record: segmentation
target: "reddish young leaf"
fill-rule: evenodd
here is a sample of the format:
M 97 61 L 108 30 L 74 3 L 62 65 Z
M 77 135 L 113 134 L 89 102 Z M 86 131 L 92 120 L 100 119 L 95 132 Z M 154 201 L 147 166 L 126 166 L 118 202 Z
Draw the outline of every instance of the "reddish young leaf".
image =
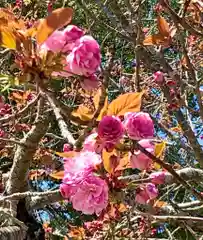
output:
M 120 159 L 119 163 L 115 170 L 117 171 L 121 171 L 127 169 L 127 168 L 131 168 L 130 161 L 128 154 L 127 155 Z
M 167 202 L 156 200 L 153 206 L 153 207 L 160 208 L 167 206 Z
M 4 24 L 5 27 L 9 27 L 9 28 L 17 30 L 21 30 L 25 29 L 25 24 L 23 20 L 22 19 L 18 19 L 14 14 L 13 12 L 8 9 L 4 8 L 0 8 L 0 24 L 1 28 Z
M 152 45 L 162 45 L 166 42 L 168 38 L 167 38 L 160 34 L 153 34 L 155 35 L 150 35 L 145 38 L 143 42 L 143 45 L 149 46 Z
M 29 90 L 22 93 L 20 92 L 13 92 L 9 98 L 13 100 L 18 104 L 25 104 L 27 101 L 29 94 L 30 96 L 31 91 Z
M 81 240 L 85 239 L 85 231 L 83 227 L 74 227 L 69 231 L 68 236 L 71 237 L 73 239 Z
M 128 209 L 126 205 L 122 203 L 120 203 L 118 209 L 118 211 L 122 213 L 127 211 L 127 209 Z
M 170 27 L 169 29 L 169 24 L 167 22 L 162 16 L 158 16 L 157 19 L 157 23 L 159 31 L 160 34 L 165 37 L 169 37 L 170 31 L 169 32 Z
M 115 158 L 118 157 L 118 153 L 115 148 L 112 152 L 108 152 L 104 149 L 103 148 L 102 154 L 103 164 L 106 171 L 110 173 L 113 173 L 115 169 L 115 165 L 114 167 L 112 163 L 112 158 L 115 157 Z
M 74 151 L 71 151 L 67 152 L 56 152 L 54 153 L 60 157 L 65 158 L 71 158 L 75 157 L 78 153 Z
M 58 171 L 60 172 L 56 172 L 49 175 L 51 177 L 58 180 L 62 180 L 64 176 L 64 171 Z
M 123 116 L 125 113 L 130 112 L 139 112 L 140 110 L 142 98 L 144 91 L 140 92 L 134 93 L 127 93 L 119 96 L 109 104 L 107 111 L 107 115 Z
M 99 88 L 96 94 L 95 94 L 93 98 L 94 106 L 93 108 L 89 107 L 82 103 L 83 104 L 80 104 L 78 108 L 72 112 L 72 115 L 75 117 L 79 117 L 81 120 L 86 121 L 91 121 L 94 116 L 95 113 L 99 107 L 99 104 L 100 98 L 102 94 L 102 90 L 100 89 Z M 101 120 L 103 116 L 105 116 L 107 111 L 108 105 L 108 98 L 106 97 L 103 108 L 101 110 L 99 115 L 97 119 L 97 121 L 99 121 Z
M 11 49 L 16 49 L 17 45 L 17 39 L 15 34 L 12 30 L 7 27 L 5 27 L 1 26 L 0 31 L 0 45 L 3 47 Z
M 148 36 L 144 39 L 143 44 L 144 45 L 160 45 L 168 47 L 171 43 L 172 37 L 174 37 L 175 34 L 177 29 L 173 27 L 174 28 L 170 28 L 169 24 L 167 22 L 162 16 L 158 16 L 157 19 L 157 25 L 159 32 L 156 34 Z
M 38 44 L 42 44 L 54 31 L 70 23 L 72 19 L 73 11 L 71 8 L 61 8 L 54 10 L 47 18 L 41 21 L 39 25 L 37 30 L 36 39 Z

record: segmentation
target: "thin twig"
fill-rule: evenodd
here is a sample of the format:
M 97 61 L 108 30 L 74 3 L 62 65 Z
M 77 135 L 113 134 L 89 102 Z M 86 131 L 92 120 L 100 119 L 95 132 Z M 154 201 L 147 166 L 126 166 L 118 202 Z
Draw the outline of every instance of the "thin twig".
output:
M 0 137 L 0 142 L 4 142 L 11 143 L 23 146 L 27 146 L 25 144 L 20 141 L 19 141 L 12 139 L 4 138 Z
M 203 37 L 203 34 L 195 29 L 190 25 L 188 24 L 184 18 L 180 18 L 176 13 L 168 4 L 166 1 L 167 0 L 160 0 L 160 2 L 162 5 L 163 6 L 168 10 L 168 12 L 172 18 L 174 22 L 176 22 L 181 25 L 181 26 L 187 30 L 193 35 L 194 35 L 198 36 Z
M 36 97 L 37 98 L 35 98 L 26 105 L 23 109 L 18 112 L 14 114 L 10 115 L 0 118 L 0 123 L 9 122 L 7 121 L 13 120 L 20 116 L 24 115 L 38 100 L 40 96 L 40 92 Z
M 43 196 L 47 196 L 52 195 L 56 193 L 58 194 L 59 190 L 55 190 L 55 191 L 37 192 L 34 192 L 28 191 L 20 193 L 16 193 L 6 196 L 0 197 L 0 202 L 2 202 L 8 200 L 19 200 L 26 197 L 31 196 L 36 196 L 40 197 Z
M 59 106 L 58 107 L 57 102 L 54 96 L 52 96 L 52 94 L 45 90 L 41 88 L 41 90 L 45 95 L 46 96 L 55 115 L 56 119 L 58 123 L 59 128 L 61 132 L 61 135 L 67 140 L 69 144 L 74 145 L 75 145 L 75 140 L 72 135 L 70 131 L 69 132 L 68 127 L 61 114 L 61 110 Z
M 137 88 L 137 91 L 140 92 L 141 90 L 140 84 L 141 80 L 140 73 L 140 49 L 141 33 L 141 10 L 138 11 L 137 22 L 137 29 L 136 46 L 136 75 L 135 84 Z M 141 1 L 139 1 L 138 4 L 139 8 L 141 5 Z

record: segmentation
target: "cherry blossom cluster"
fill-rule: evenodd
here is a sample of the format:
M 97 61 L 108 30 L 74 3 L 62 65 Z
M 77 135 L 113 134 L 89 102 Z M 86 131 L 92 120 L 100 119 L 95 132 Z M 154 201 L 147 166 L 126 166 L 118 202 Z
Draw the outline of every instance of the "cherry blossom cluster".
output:
M 101 58 L 100 47 L 96 40 L 92 36 L 86 35 L 83 30 L 74 25 L 69 25 L 63 30 L 56 30 L 40 47 L 41 50 L 47 50 L 51 51 L 55 53 L 62 53 L 65 55 L 65 59 L 63 63 L 64 65 L 63 71 L 59 72 L 54 72 L 53 75 L 57 76 L 68 77 L 73 75 L 77 75 L 82 76 L 83 80 L 81 84 L 83 88 L 88 89 L 86 90 L 91 90 L 98 87 L 99 82 L 95 74 L 99 67 L 101 63 Z
M 121 143 L 126 138 L 131 141 L 135 140 L 150 153 L 154 153 L 155 148 L 150 139 L 153 138 L 154 132 L 154 127 L 153 122 L 148 113 L 142 112 L 135 113 L 134 111 L 129 113 L 125 114 L 123 122 L 119 117 L 113 116 L 104 116 L 98 125 L 97 129 L 87 137 L 83 145 L 82 151 L 73 157 L 68 158 L 64 158 L 64 166 L 65 172 L 63 182 L 60 187 L 62 195 L 73 204 L 73 208 L 86 214 L 91 214 L 95 213 L 99 215 L 103 209 L 107 208 L 108 200 L 108 184 L 99 174 L 97 170 L 99 165 L 102 163 L 102 153 L 103 149 L 110 151 L 115 148 L 117 144 Z M 140 186 L 136 189 L 135 196 L 136 194 L 135 201 L 141 204 L 145 204 L 158 196 L 158 190 L 155 184 L 160 184 L 164 183 L 165 176 L 164 172 L 157 172 L 150 175 L 151 182 Z M 131 167 L 141 170 L 150 170 L 152 165 L 152 160 L 138 149 L 133 152 L 129 152 L 129 156 Z M 64 152 L 71 151 L 67 144 L 64 147 Z
M 118 116 L 104 116 L 98 125 L 97 129 L 94 131 L 85 139 L 82 151 L 71 157 L 64 158 L 64 168 L 65 172 L 62 184 L 60 186 L 61 194 L 72 203 L 73 208 L 86 214 L 99 214 L 108 206 L 108 195 L 109 187 L 104 176 L 97 171 L 102 164 L 102 153 L 104 149 L 110 153 L 119 143 L 123 143 L 125 139 L 129 139 L 131 142 L 136 141 L 149 152 L 154 155 L 155 147 L 150 138 L 154 137 L 154 127 L 153 122 L 148 113 L 140 112 L 129 112 L 125 114 L 123 122 Z M 65 54 L 64 67 L 61 72 L 54 72 L 53 75 L 65 77 L 74 76 L 78 76 L 82 77 L 81 86 L 88 91 L 98 87 L 98 80 L 95 74 L 99 68 L 101 61 L 100 47 L 96 40 L 91 36 L 86 35 L 83 30 L 73 25 L 69 25 L 63 30 L 56 30 L 40 47 L 40 51 L 51 51 L 55 53 Z M 139 203 L 144 204 L 157 197 L 158 191 L 155 184 L 159 184 L 164 182 L 164 175 L 153 175 L 151 183 L 141 185 L 136 190 L 136 196 L 135 200 Z M 139 150 L 135 149 L 129 152 L 129 156 L 131 167 L 136 169 L 150 171 L 152 166 L 152 159 Z M 163 74 L 155 73 L 155 80 L 161 84 L 164 80 Z M 69 146 L 65 144 L 64 152 L 70 151 Z M 120 159 L 114 159 L 117 163 Z

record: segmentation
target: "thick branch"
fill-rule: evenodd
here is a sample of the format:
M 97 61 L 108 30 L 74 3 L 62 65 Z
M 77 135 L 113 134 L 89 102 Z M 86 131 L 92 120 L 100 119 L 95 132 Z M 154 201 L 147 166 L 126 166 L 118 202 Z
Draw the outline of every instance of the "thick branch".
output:
M 203 170 L 194 168 L 184 168 L 175 172 L 186 181 L 190 180 L 194 181 L 203 182 Z M 120 177 L 120 179 L 127 180 L 133 180 L 134 183 L 139 184 L 144 183 L 151 182 L 151 179 L 149 178 L 145 178 L 141 179 L 141 178 L 139 175 L 135 174 L 134 175 L 124 176 L 125 177 Z M 169 184 L 176 183 L 177 181 L 176 177 L 170 173 L 166 171 L 165 176 L 164 184 Z
M 18 145 L 14 156 L 13 165 L 11 169 L 9 178 L 7 183 L 6 190 L 6 194 L 12 194 L 16 192 L 22 192 L 27 190 L 27 173 L 29 169 L 30 163 L 37 148 L 39 142 L 46 132 L 48 127 L 48 124 L 47 119 L 42 119 L 36 123 L 24 138 L 19 142 L 23 144 L 24 145 Z
M 183 130 L 184 134 L 188 139 L 190 144 L 194 151 L 196 159 L 203 168 L 203 152 L 199 143 L 198 142 L 196 137 L 190 126 L 186 120 L 185 119 L 181 111 L 182 110 L 179 110 L 175 112 L 177 119 L 179 124 Z
M 0 239 L 2 240 L 6 240 L 11 239 L 20 240 L 25 239 L 26 235 L 27 232 L 20 227 L 18 226 L 8 226 L 4 227 L 0 227 Z
M 180 109 L 178 109 L 175 113 L 177 120 L 189 142 L 194 152 L 196 159 L 200 164 L 203 168 L 203 152 L 200 145 L 197 140 L 195 135 L 190 125 L 184 116 Z M 161 64 L 162 64 L 165 70 L 169 75 L 170 76 L 172 76 L 175 81 L 179 84 L 180 84 L 181 80 L 179 75 L 173 71 L 173 70 L 166 60 L 165 59 L 163 54 L 161 52 L 159 55 Z M 171 98 L 169 94 L 169 90 L 167 86 L 163 86 L 162 89 L 166 98 L 169 104 L 170 102 L 171 104 Z
M 203 218 L 202 217 L 198 217 L 184 216 L 178 216 L 180 215 L 172 216 L 159 216 L 153 215 L 143 214 L 146 216 L 150 218 L 155 221 L 165 222 L 172 221 L 179 221 L 196 222 L 203 222 Z M 132 222 L 138 219 L 138 216 L 135 217 L 131 219 Z M 140 217 L 141 219 L 141 216 Z
M 33 196 L 35 195 L 33 195 L 26 197 L 26 206 L 28 210 L 43 208 L 46 205 L 56 202 L 62 201 L 63 199 L 62 195 L 61 195 L 59 190 L 54 190 L 56 191 L 44 192 L 39 195 L 40 194 Z

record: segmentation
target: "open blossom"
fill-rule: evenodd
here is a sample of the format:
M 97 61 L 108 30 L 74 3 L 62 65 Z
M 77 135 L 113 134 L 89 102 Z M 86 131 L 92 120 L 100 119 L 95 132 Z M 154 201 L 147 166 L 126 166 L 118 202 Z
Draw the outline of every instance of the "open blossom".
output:
M 65 35 L 66 43 L 66 44 L 63 50 L 63 52 L 71 51 L 74 47 L 76 43 L 77 44 L 76 40 L 77 40 L 83 36 L 84 35 L 84 31 L 76 26 L 74 25 L 68 25 L 63 31 L 64 37 Z
M 72 173 L 76 173 L 83 170 L 88 169 L 92 170 L 94 167 L 95 166 L 101 163 L 102 161 L 101 156 L 93 152 L 87 151 L 83 151 L 79 153 L 79 155 L 74 156 L 76 157 L 68 158 L 64 158 L 64 166 L 65 172 Z
M 62 31 L 57 30 L 53 32 L 53 34 L 39 47 L 42 49 L 51 50 L 49 51 L 58 52 L 65 52 L 63 53 L 69 52 L 75 47 L 76 41 L 77 40 L 84 35 L 84 33 L 81 29 L 74 25 L 69 25 Z
M 152 183 L 157 184 L 163 184 L 165 180 L 166 175 L 165 172 L 161 171 L 163 172 L 159 172 L 151 173 L 149 177 L 150 178 Z
M 115 143 L 119 141 L 123 136 L 124 132 L 124 128 L 122 123 L 120 119 L 118 117 L 112 116 L 106 116 L 99 122 L 98 129 L 98 135 L 100 138 L 102 140 L 106 142 Z
M 102 210 L 107 207 L 108 201 L 108 186 L 106 182 L 97 176 L 93 176 L 93 167 L 101 162 L 101 157 L 97 154 L 92 152 L 84 151 L 77 156 L 69 159 L 65 159 L 64 170 L 65 168 L 63 182 L 60 186 L 60 191 L 63 197 L 71 201 L 75 210 L 81 211 L 85 214 L 92 214 L 96 213 L 98 216 Z
M 100 152 L 101 154 L 103 147 L 104 149 L 104 144 L 100 141 L 96 138 L 98 138 L 98 134 L 97 133 L 93 133 L 89 135 L 85 140 L 83 146 L 83 150 L 86 151 L 95 152 L 99 154 Z
M 64 192 L 63 196 L 67 198 L 71 196 L 75 191 L 77 187 L 77 185 L 82 183 L 85 178 L 90 174 L 91 174 L 95 166 L 101 163 L 102 159 L 101 159 L 100 155 L 97 154 L 93 152 L 86 151 L 82 151 L 80 154 L 74 157 L 70 158 L 64 158 L 64 175 L 63 182 L 65 185 L 60 186 L 64 189 L 63 193 Z
M 147 184 L 143 186 L 138 189 L 137 188 L 135 200 L 138 203 L 143 204 L 147 204 L 150 200 L 154 199 L 158 196 L 159 192 L 158 194 L 158 189 L 156 187 L 153 183 L 147 183 Z
M 153 137 L 154 133 L 154 127 L 153 122 L 148 113 L 140 112 L 138 113 L 132 112 L 125 114 L 124 119 L 124 125 L 127 133 L 129 137 L 130 138 L 134 140 L 139 140 L 143 138 L 148 138 Z
M 65 171 L 64 174 L 63 182 L 60 186 L 60 191 L 63 197 L 67 199 L 70 199 L 71 196 L 75 194 L 77 190 L 79 185 L 82 185 L 84 180 L 90 175 L 92 174 L 90 170 L 88 169 L 83 169 L 83 170 L 76 172 L 69 172 Z
M 152 162 L 152 160 L 146 155 L 139 150 L 136 150 L 130 157 L 130 161 L 132 168 L 136 168 L 140 170 L 146 170 L 150 169 Z M 144 140 L 140 140 L 138 143 L 149 152 L 153 154 L 155 146 L 148 140 L 146 139 L 142 139 Z
M 75 194 L 73 194 L 70 198 L 71 201 L 73 205 L 73 208 L 79 211 L 81 211 L 85 214 L 92 214 L 96 213 L 98 215 L 100 214 L 102 210 L 106 208 L 108 203 L 108 187 L 106 182 L 105 181 L 98 177 L 93 175 L 89 175 L 82 183 L 78 185 Z
M 93 37 L 89 36 L 84 36 L 82 37 L 76 41 L 76 45 L 75 46 L 72 50 L 70 54 L 66 57 L 66 65 L 63 69 L 68 72 L 73 74 L 87 76 L 87 77 L 95 73 L 100 65 L 101 61 L 101 57 L 99 44 L 97 42 Z
M 51 34 L 51 35 L 40 47 L 40 49 L 44 49 L 49 50 L 53 52 L 58 52 L 62 51 L 62 50 L 64 47 L 66 43 L 66 40 L 64 35 L 62 31 L 57 30 L 55 31 Z

